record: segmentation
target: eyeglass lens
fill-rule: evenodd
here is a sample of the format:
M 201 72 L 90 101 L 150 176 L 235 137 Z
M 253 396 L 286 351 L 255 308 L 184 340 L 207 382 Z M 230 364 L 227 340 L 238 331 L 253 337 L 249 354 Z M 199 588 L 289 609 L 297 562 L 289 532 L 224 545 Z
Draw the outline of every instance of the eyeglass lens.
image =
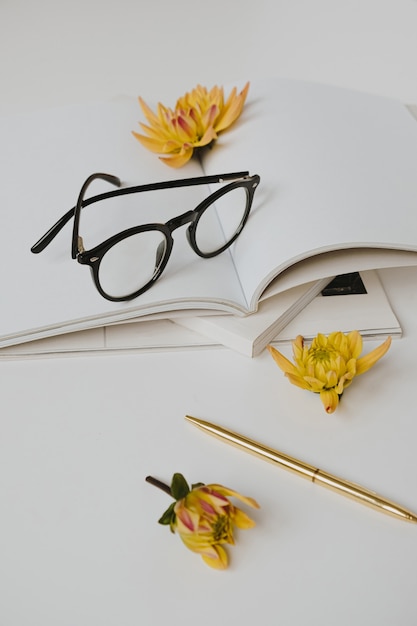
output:
M 197 223 L 195 233 L 195 239 L 197 247 L 202 254 L 212 254 L 223 248 L 227 243 L 231 241 L 240 228 L 246 211 L 247 201 L 247 190 L 243 187 L 236 187 L 221 196 L 202 213 Z
M 166 238 L 163 232 L 156 230 L 150 230 L 129 236 L 112 246 L 103 256 L 99 265 L 98 278 L 102 289 L 109 297 L 118 298 L 126 297 L 138 291 L 151 281 L 158 270 L 164 257 L 167 246 Z

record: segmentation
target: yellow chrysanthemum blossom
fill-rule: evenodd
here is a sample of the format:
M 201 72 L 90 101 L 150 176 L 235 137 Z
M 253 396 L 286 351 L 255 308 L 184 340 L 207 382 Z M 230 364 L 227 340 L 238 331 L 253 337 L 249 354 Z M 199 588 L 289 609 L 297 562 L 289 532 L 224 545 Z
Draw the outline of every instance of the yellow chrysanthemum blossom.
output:
M 242 529 L 252 528 L 256 524 L 246 513 L 237 507 L 228 498 L 233 497 L 254 508 L 259 508 L 258 504 L 254 499 L 243 496 L 235 491 L 218 484 L 205 485 L 201 483 L 189 486 L 182 474 L 176 473 L 173 477 L 170 487 L 149 475 L 146 480 L 172 496 L 175 500 L 164 513 L 159 520 L 160 524 L 169 525 L 172 532 L 178 534 L 187 548 L 194 552 L 200 554 L 206 564 L 215 569 L 225 569 L 228 565 L 228 556 L 223 544 L 234 544 L 234 531 L 235 527 Z
M 228 555 L 222 544 L 234 544 L 234 527 L 242 529 L 252 528 L 255 524 L 253 520 L 240 509 L 232 504 L 228 497 L 233 496 L 252 507 L 259 508 L 256 501 L 220 485 L 212 484 L 194 488 L 184 498 L 177 502 L 174 508 L 175 517 L 171 527 L 174 532 L 178 533 L 186 547 L 195 552 L 200 554 L 206 564 L 217 569 L 225 569 L 228 564 Z
M 291 383 L 299 387 L 319 394 L 325 409 L 327 413 L 333 413 L 338 406 L 340 397 L 345 389 L 352 383 L 354 377 L 367 371 L 386 353 L 391 344 L 390 336 L 378 347 L 363 357 L 359 357 L 362 351 L 362 337 L 358 331 L 353 331 L 348 334 L 340 332 L 333 332 L 327 337 L 319 333 L 313 340 L 310 346 L 305 346 L 303 336 L 298 336 L 293 343 L 294 364 L 272 346 L 267 346 L 275 361 L 288 378 Z
M 205 87 L 199 85 L 190 92 L 179 98 L 173 111 L 159 103 L 155 114 L 139 96 L 139 102 L 148 124 L 139 123 L 146 135 L 132 131 L 133 134 L 145 148 L 162 155 L 160 159 L 172 167 L 178 168 L 188 162 L 196 148 L 200 148 L 208 145 L 218 137 L 218 133 L 230 127 L 241 114 L 249 88 L 249 82 L 238 95 L 235 87 L 225 102 L 224 97 L 223 87 L 214 86 L 209 92 Z

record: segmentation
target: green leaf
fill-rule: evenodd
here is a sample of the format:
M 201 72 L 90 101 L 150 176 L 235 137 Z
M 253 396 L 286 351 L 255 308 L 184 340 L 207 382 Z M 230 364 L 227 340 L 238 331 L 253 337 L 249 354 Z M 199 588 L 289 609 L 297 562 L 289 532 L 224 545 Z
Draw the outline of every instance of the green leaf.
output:
M 189 493 L 190 489 L 188 484 L 183 475 L 179 473 L 174 473 L 171 484 L 171 491 L 172 495 L 177 501 L 185 497 Z
M 176 502 L 173 502 L 163 514 L 159 520 L 158 521 L 159 524 L 165 525 L 169 525 L 174 521 L 175 517 L 174 509 Z

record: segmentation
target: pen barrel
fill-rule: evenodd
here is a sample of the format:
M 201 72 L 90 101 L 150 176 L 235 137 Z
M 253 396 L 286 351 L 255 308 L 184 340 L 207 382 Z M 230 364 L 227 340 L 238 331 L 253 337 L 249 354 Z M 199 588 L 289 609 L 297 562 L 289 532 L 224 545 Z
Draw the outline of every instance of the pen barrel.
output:
M 339 478 L 322 470 L 318 470 L 312 480 L 316 483 L 368 506 L 379 510 L 396 517 L 415 522 L 416 518 L 411 512 L 395 503 L 380 496 L 375 492 L 355 483 Z
M 197 426 L 202 427 L 216 437 L 228 442 L 235 447 L 242 449 L 266 460 L 305 478 L 313 481 L 317 473 L 318 469 L 310 464 L 303 462 L 283 453 L 277 451 L 269 447 L 254 441 L 246 437 L 227 430 L 218 426 L 214 426 L 200 420 L 199 422 L 195 422 Z
M 314 482 L 317 472 L 317 468 L 309 464 L 296 459 L 290 456 L 277 451 L 273 449 L 258 443 L 254 444 L 248 439 L 242 438 L 244 442 L 240 441 L 236 442 L 230 441 L 239 447 L 243 448 L 256 455 L 296 474 Z

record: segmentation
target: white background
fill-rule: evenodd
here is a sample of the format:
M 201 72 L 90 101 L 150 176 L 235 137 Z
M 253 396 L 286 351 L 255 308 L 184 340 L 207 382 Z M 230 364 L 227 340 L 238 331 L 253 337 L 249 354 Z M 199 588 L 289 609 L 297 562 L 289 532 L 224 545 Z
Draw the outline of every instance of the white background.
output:
M 415 593 L 417 528 L 344 499 L 201 434 L 183 421 L 185 412 L 223 424 L 375 490 L 417 511 L 416 483 L 415 354 L 417 349 L 416 270 L 384 272 L 384 283 L 405 332 L 382 362 L 351 386 L 335 416 L 325 416 L 318 398 L 290 386 L 266 353 L 253 361 L 224 349 L 118 356 L 0 362 L 0 626 L 111 626 L 232 623 L 248 624 L 259 621 L 290 626 L 415 623 L 417 616 Z M 109 1 L 0 0 L 0 112 L 5 114 L 45 108 L 70 102 L 86 102 L 125 93 L 169 103 L 199 82 L 208 86 L 274 74 L 355 88 L 417 103 L 417 2 L 413 0 L 271 0 L 198 3 L 188 0 L 143 2 L 130 0 Z M 213 572 L 156 521 L 170 500 L 143 480 L 148 473 L 168 482 L 173 472 L 182 471 L 191 482 L 219 482 L 259 499 L 256 529 L 240 533 L 227 572 Z M 7 159 L 7 146 L 0 145 L 2 156 Z

